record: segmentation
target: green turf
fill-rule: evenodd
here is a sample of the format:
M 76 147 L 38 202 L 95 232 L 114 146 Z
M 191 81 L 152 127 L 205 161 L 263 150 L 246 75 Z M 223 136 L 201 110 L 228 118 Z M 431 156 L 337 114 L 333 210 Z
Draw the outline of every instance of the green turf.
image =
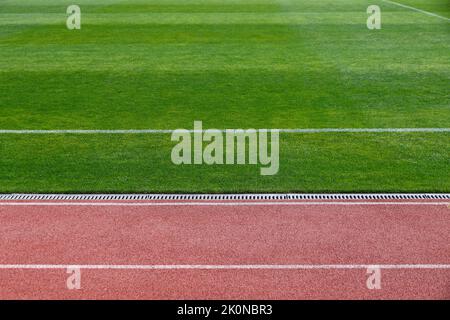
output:
M 74 136 L 74 135 L 42 137 L 33 136 L 27 137 L 12 136 L 1 139 L 3 157 L 0 162 L 3 168 L 9 168 L 2 172 L 1 187 L 4 192 L 16 192 L 20 190 L 35 190 L 49 192 L 187 192 L 234 192 L 259 191 L 282 192 L 304 190 L 315 192 L 341 191 L 345 192 L 402 191 L 409 192 L 449 190 L 448 172 L 450 148 L 448 142 L 448 134 L 397 134 L 323 134 L 311 135 L 295 134 L 284 136 L 280 146 L 280 172 L 274 176 L 260 176 L 259 166 L 239 166 L 235 165 L 213 166 L 173 165 L 170 159 L 171 145 L 167 135 L 150 135 Z
M 194 120 L 202 120 L 206 128 L 279 128 L 450 127 L 450 61 L 450 22 L 379 1 L 353 0 L 230 0 L 141 0 L 119 1 L 109 0 L 77 1 L 82 10 L 82 31 L 68 31 L 65 26 L 66 7 L 73 2 L 57 0 L 0 1 L 0 129 L 161 129 L 192 128 Z M 450 133 L 411 134 L 282 134 L 281 140 L 280 173 L 272 177 L 261 177 L 254 166 L 175 166 L 170 163 L 170 135 L 98 136 L 22 136 L 0 135 L 0 192 L 139 192 L 336 191 L 450 191 Z M 403 3 L 450 18 L 450 7 L 447 0 L 398 0 Z M 366 27 L 366 7 L 377 3 L 382 9 L 382 30 L 369 31 Z

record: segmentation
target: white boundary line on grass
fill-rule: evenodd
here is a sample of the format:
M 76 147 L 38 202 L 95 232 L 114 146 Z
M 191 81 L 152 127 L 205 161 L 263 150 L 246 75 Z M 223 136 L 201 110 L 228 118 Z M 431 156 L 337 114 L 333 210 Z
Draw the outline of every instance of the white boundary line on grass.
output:
M 399 6 L 405 8 L 415 11 L 431 16 L 439 18 L 445 20 L 450 21 L 450 18 L 447 18 L 443 16 L 441 16 L 437 14 L 426 11 L 413 7 L 396 2 L 388 0 L 381 0 L 384 2 Z
M 317 269 L 321 270 L 338 269 L 366 269 L 370 268 L 389 269 L 450 269 L 450 264 L 382 264 L 378 265 L 374 264 L 322 264 L 318 265 L 312 264 L 294 264 L 284 265 L 280 264 L 236 265 L 79 265 L 35 264 L 2 264 L 0 268 L 4 270 L 11 269 L 68 269 L 70 268 L 75 269 L 118 270 L 190 270 L 194 269 L 201 270 L 273 270 L 306 270 Z
M 307 129 L 297 128 L 291 129 L 284 128 L 280 129 L 257 129 L 257 131 L 272 130 L 276 130 L 282 133 L 393 133 L 397 132 L 401 133 L 432 132 L 450 132 L 450 128 L 313 128 Z M 1 129 L 0 134 L 81 134 L 155 134 L 172 133 L 176 130 L 168 129 L 117 129 L 112 130 L 106 129 L 85 129 L 41 130 L 9 130 Z M 207 128 L 203 130 L 184 130 L 190 133 L 206 132 Z M 214 129 L 223 133 L 229 130 L 233 131 L 238 129 Z
M 428 206 L 449 206 L 450 202 L 379 202 L 336 202 L 330 201 L 326 202 L 323 201 L 319 202 L 156 202 L 152 203 L 146 202 L 137 203 L 133 202 L 125 203 L 127 202 L 118 203 L 120 202 L 0 202 L 0 207 L 5 206 L 99 206 L 112 207 L 116 206 L 121 207 L 145 207 L 176 206 L 316 206 L 321 205 L 358 206 L 397 205 Z

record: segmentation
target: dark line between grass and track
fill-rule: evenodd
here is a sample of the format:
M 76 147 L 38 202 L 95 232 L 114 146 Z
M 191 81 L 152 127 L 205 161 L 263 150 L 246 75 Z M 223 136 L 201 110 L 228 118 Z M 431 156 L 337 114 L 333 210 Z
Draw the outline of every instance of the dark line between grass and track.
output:
M 428 193 L 412 194 L 390 193 L 391 194 L 382 193 L 368 194 L 366 194 L 0 194 L 0 200 L 6 201 L 11 200 L 70 200 L 165 200 L 169 201 L 184 200 L 196 200 L 200 201 L 223 200 L 231 201 L 236 200 L 242 201 L 243 200 L 429 200 L 450 199 L 450 193 Z

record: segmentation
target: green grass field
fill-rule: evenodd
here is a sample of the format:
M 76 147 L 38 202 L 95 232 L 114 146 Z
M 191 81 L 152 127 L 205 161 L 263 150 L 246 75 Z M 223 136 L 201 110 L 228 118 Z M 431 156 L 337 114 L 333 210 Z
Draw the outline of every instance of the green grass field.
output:
M 51 0 L 0 0 L 0 129 L 192 129 L 194 120 L 201 120 L 206 128 L 450 128 L 450 22 L 378 0 L 93 0 L 76 0 L 82 11 L 82 30 L 66 29 L 66 9 L 73 1 Z M 175 166 L 169 158 L 173 144 L 169 134 L 93 135 L 24 135 L 0 134 L 0 192 L 309 192 L 450 192 L 450 132 L 437 133 L 347 133 L 281 134 L 280 171 L 276 176 L 260 176 L 256 166 Z M 449 0 L 398 0 L 404 4 L 450 18 Z M 368 30 L 366 8 L 372 4 L 380 5 L 382 14 L 382 30 Z

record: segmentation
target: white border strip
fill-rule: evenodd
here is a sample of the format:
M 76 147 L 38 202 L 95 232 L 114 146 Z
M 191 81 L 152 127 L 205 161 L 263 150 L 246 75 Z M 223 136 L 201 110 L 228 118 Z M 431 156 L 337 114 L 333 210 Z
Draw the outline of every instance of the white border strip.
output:
M 159 202 L 161 203 L 155 202 L 124 203 L 104 202 L 0 202 L 0 207 L 5 206 L 83 206 L 106 207 L 152 207 L 175 206 L 321 206 L 325 205 L 342 206 L 373 206 L 386 205 L 397 206 L 401 205 L 410 206 L 449 206 L 450 202 L 370 202 L 335 202 L 331 201 L 329 202 Z
M 388 0 L 381 0 L 384 2 L 388 3 L 405 8 L 418 12 L 431 16 L 439 18 L 445 20 L 450 21 L 450 18 L 447 18 L 443 16 L 441 16 L 437 14 L 426 11 L 413 7 L 396 2 Z
M 429 133 L 450 132 L 450 128 L 319 128 L 303 129 L 299 128 L 289 129 L 283 128 L 285 129 L 257 129 L 257 131 L 278 131 L 281 133 L 420 133 L 420 132 L 424 133 L 429 132 Z M 105 130 L 101 129 L 85 130 L 75 130 L 69 129 L 67 130 L 0 130 L 0 134 L 16 134 L 20 135 L 33 134 L 165 134 L 173 132 L 177 130 L 169 129 L 143 129 Z M 207 129 L 203 130 L 185 130 L 190 133 L 195 133 L 206 132 Z M 223 133 L 228 130 L 235 131 L 239 129 L 214 129 Z
M 378 265 L 360 264 L 323 264 L 319 265 L 309 264 L 300 264 L 282 265 L 278 264 L 240 265 L 67 265 L 45 264 L 5 264 L 0 266 L 0 269 L 6 270 L 9 269 L 83 269 L 108 270 L 112 269 L 119 270 L 190 270 L 194 269 L 199 270 L 262 270 L 296 270 L 351 269 L 366 269 L 370 268 L 389 269 L 450 269 L 450 264 L 382 264 Z
M 43 201 L 51 201 L 96 200 L 102 201 L 119 200 L 126 201 L 130 200 L 135 201 L 141 201 L 145 200 L 150 201 L 182 201 L 186 200 L 197 201 L 227 201 L 260 200 L 264 201 L 281 200 L 320 200 L 324 201 L 337 200 L 434 200 L 445 200 L 450 199 L 450 194 L 446 193 L 437 193 L 403 194 L 397 193 L 347 194 L 297 194 L 294 193 L 290 194 L 0 194 L 0 201 Z

